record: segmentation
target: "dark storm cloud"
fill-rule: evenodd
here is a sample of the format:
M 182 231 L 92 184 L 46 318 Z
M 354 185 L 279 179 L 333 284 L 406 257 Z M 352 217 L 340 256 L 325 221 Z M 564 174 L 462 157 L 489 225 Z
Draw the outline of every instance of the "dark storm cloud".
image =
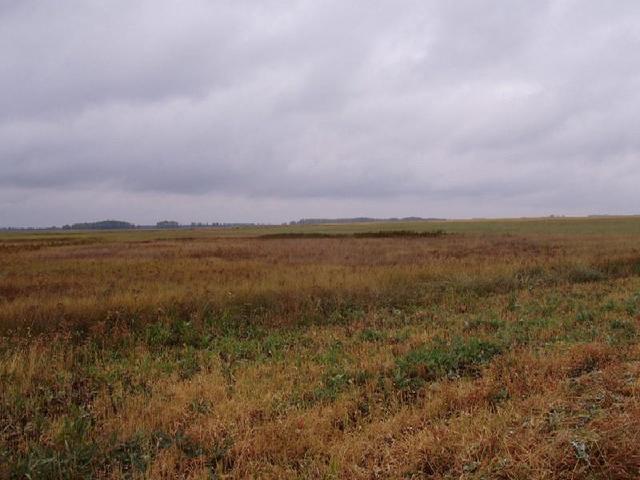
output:
M 413 214 L 450 216 L 612 212 L 629 213 L 637 209 L 636 186 L 640 180 L 640 3 L 633 1 L 474 1 L 339 2 L 335 1 L 87 1 L 45 2 L 0 0 L 0 224 L 30 224 L 51 218 L 51 223 L 66 221 L 65 208 L 79 216 L 112 216 L 116 198 L 127 198 L 129 219 L 150 222 L 167 210 L 187 220 L 210 204 L 224 204 L 226 213 L 254 220 L 282 220 L 326 208 L 325 216 L 344 214 Z M 54 214 L 38 199 L 58 198 Z

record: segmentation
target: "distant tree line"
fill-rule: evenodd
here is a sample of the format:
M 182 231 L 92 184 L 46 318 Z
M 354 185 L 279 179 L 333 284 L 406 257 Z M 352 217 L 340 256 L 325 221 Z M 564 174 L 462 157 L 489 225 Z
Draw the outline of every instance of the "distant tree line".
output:
M 181 224 L 177 221 L 173 220 L 165 220 L 159 221 L 154 225 L 136 225 L 127 221 L 115 220 L 110 219 L 101 221 L 67 224 L 61 227 L 64 230 L 109 230 L 132 229 L 175 229 L 198 228 L 207 228 L 224 227 L 228 228 L 269 226 L 269 224 L 246 222 L 213 222 L 209 223 L 197 222 L 192 222 L 189 224 Z M 362 217 L 355 217 L 351 218 L 306 218 L 281 224 L 284 225 L 338 224 L 373 222 L 400 222 L 423 221 L 442 221 L 447 219 L 441 218 L 424 218 L 420 217 L 384 218 Z M 32 228 L 28 227 L 22 228 L 0 227 L 0 230 L 59 230 L 61 228 L 55 226 L 43 228 Z
M 176 229 L 199 228 L 226 227 L 245 227 L 258 226 L 261 224 L 251 223 L 228 223 L 214 222 L 210 223 L 196 222 L 192 222 L 189 224 L 181 224 L 177 221 L 171 220 L 163 220 L 158 222 L 154 225 L 136 225 L 130 222 L 115 220 L 107 220 L 103 221 L 67 224 L 62 227 L 63 230 L 105 230 L 128 229 L 151 229 L 155 228 L 162 229 Z M 59 228 L 54 226 L 47 229 L 54 230 Z
M 137 227 L 133 224 L 125 221 L 111 220 L 104 220 L 106 221 L 90 222 L 80 223 L 76 223 L 69 225 L 64 225 L 62 230 L 102 230 L 125 229 L 132 229 Z
M 156 227 L 159 228 L 177 228 L 180 226 L 179 222 L 175 221 L 171 221 L 165 220 L 164 221 L 160 221 L 156 223 Z
M 192 222 L 189 224 L 181 224 L 176 221 L 162 220 L 164 221 L 157 222 L 155 226 L 157 228 L 165 228 L 169 229 L 182 228 L 196 228 L 227 227 L 250 226 L 254 226 L 259 225 L 254 223 L 229 223 L 213 222 L 209 223 L 199 222 Z M 141 226 L 138 228 L 150 228 L 145 226 Z

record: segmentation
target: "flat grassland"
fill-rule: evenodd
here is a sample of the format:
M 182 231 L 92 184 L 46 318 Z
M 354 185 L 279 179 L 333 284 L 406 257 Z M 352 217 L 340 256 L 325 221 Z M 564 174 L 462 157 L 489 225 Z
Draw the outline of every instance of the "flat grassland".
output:
M 640 478 L 640 217 L 606 218 L 399 223 L 160 231 L 13 233 L 0 234 L 0 478 L 412 478 L 519 479 Z

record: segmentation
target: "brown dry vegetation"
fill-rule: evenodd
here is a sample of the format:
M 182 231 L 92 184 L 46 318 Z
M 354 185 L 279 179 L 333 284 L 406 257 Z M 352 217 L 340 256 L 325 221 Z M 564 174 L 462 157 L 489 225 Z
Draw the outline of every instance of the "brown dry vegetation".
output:
M 632 229 L 603 228 L 608 220 L 593 220 L 578 233 L 526 231 L 498 232 L 451 223 L 448 235 L 321 236 L 228 236 L 221 231 L 14 235 L 0 236 L 0 478 L 549 478 L 638 478 L 640 474 L 640 240 L 635 218 Z

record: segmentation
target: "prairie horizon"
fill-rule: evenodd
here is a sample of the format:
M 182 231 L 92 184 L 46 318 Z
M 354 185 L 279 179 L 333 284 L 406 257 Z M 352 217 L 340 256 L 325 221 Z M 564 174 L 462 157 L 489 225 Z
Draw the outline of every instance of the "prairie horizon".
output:
M 220 0 L 0 1 L 0 479 L 175 479 L 632 480 L 640 477 L 640 6 L 637 0 L 454 1 Z

